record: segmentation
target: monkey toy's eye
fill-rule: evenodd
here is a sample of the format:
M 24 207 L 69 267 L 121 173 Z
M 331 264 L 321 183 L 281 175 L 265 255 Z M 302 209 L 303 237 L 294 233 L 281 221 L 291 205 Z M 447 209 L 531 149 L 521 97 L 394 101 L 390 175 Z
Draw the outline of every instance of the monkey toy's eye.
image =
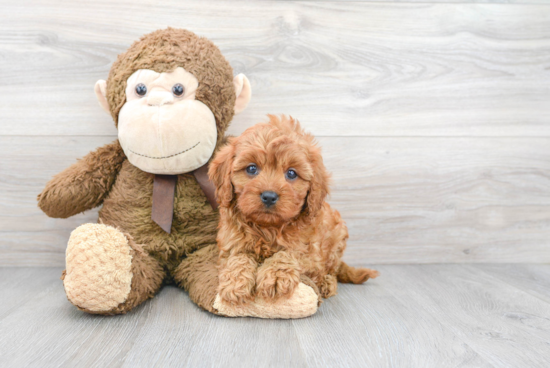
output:
M 258 169 L 256 165 L 255 164 L 251 164 L 246 168 L 246 172 L 250 175 L 257 175 L 258 173 Z
M 145 96 L 147 92 L 147 88 L 143 83 L 139 83 L 135 88 L 136 94 L 140 96 Z
M 184 88 L 182 84 L 178 83 L 179 84 L 175 84 L 172 89 L 174 95 L 177 96 L 182 96 L 184 92 Z
M 292 180 L 296 179 L 298 175 L 294 169 L 289 169 L 286 173 L 285 175 L 287 179 Z

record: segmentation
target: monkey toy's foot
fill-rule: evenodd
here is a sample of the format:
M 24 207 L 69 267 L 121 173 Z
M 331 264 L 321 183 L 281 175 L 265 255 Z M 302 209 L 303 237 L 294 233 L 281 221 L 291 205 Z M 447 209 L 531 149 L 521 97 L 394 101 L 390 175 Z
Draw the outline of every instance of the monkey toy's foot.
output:
M 66 270 L 64 276 L 64 285 L 67 297 L 77 308 L 93 313 L 105 313 L 115 308 L 126 300 L 130 292 L 132 276 L 131 268 L 132 262 L 131 248 L 128 244 L 128 240 L 123 233 L 112 227 L 99 224 L 84 224 L 73 231 L 69 240 L 66 252 Z
M 248 316 L 262 318 L 279 318 L 283 319 L 300 318 L 311 316 L 316 312 L 321 299 L 319 290 L 315 283 L 305 275 L 301 275 L 300 282 L 290 298 L 283 298 L 277 301 L 267 301 L 258 296 L 253 301 L 237 306 L 228 304 L 217 295 L 219 281 L 217 264 L 219 251 L 216 244 L 212 244 L 195 252 L 182 261 L 173 274 L 174 278 L 179 285 L 187 290 L 191 299 L 200 307 L 216 314 L 229 317 L 244 317 Z
M 226 304 L 217 294 L 213 307 L 218 314 L 230 317 L 243 317 L 247 316 L 263 318 L 270 318 L 291 319 L 308 317 L 316 313 L 319 302 L 319 297 L 312 287 L 300 282 L 290 298 L 281 298 L 275 301 L 270 300 L 268 301 L 259 296 L 256 297 L 255 301 L 242 305 L 235 306 Z
M 125 313 L 135 306 L 153 295 L 160 287 L 163 277 L 162 270 L 150 256 L 146 254 L 138 247 L 124 234 L 116 228 L 100 224 L 85 224 L 74 230 L 71 235 L 66 252 L 66 270 L 63 275 L 65 291 L 70 302 L 85 312 L 96 314 L 116 314 Z

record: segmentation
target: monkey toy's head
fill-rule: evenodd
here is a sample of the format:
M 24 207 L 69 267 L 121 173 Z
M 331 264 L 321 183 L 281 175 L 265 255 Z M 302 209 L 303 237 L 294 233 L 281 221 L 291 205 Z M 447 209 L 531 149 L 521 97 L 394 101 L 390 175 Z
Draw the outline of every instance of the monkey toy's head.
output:
M 246 108 L 251 96 L 251 88 L 248 80 L 242 73 L 233 78 L 233 70 L 218 48 L 210 41 L 187 30 L 170 28 L 156 31 L 144 36 L 118 57 L 112 67 L 107 81 L 101 80 L 96 83 L 95 92 L 102 107 L 111 114 L 118 129 L 119 142 L 131 164 L 148 173 L 173 175 L 190 172 L 206 164 L 221 141 L 233 115 Z

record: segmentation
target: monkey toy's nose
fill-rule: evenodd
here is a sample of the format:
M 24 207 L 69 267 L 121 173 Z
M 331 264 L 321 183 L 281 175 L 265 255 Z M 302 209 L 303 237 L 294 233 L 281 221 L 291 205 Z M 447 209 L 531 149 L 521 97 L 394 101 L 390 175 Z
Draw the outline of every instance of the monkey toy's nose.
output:
M 174 98 L 173 97 L 172 93 L 171 93 L 164 91 L 152 91 L 147 98 L 147 101 L 148 105 L 153 106 L 160 106 L 173 103 Z
M 278 194 L 272 191 L 264 191 L 260 196 L 262 201 L 266 207 L 269 207 L 275 204 L 278 200 L 279 199 Z

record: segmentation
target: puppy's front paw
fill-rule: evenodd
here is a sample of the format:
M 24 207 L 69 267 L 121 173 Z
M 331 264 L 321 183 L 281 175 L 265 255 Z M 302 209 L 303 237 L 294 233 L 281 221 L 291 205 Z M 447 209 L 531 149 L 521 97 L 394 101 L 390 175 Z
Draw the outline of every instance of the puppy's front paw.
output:
M 268 265 L 264 265 L 258 269 L 256 280 L 256 294 L 267 300 L 277 300 L 281 298 L 290 298 L 293 294 L 300 281 L 300 276 L 297 269 L 290 267 L 280 267 L 280 265 L 272 264 Z
M 219 282 L 218 293 L 222 301 L 234 305 L 241 305 L 249 302 L 254 299 L 255 273 L 256 263 L 244 256 L 237 256 L 229 259 L 226 263 L 226 267 L 220 268 L 219 277 Z
M 218 289 L 218 293 L 223 302 L 232 305 L 242 305 L 248 303 L 254 299 L 254 283 L 240 283 L 238 284 L 230 284 L 225 286 Z

